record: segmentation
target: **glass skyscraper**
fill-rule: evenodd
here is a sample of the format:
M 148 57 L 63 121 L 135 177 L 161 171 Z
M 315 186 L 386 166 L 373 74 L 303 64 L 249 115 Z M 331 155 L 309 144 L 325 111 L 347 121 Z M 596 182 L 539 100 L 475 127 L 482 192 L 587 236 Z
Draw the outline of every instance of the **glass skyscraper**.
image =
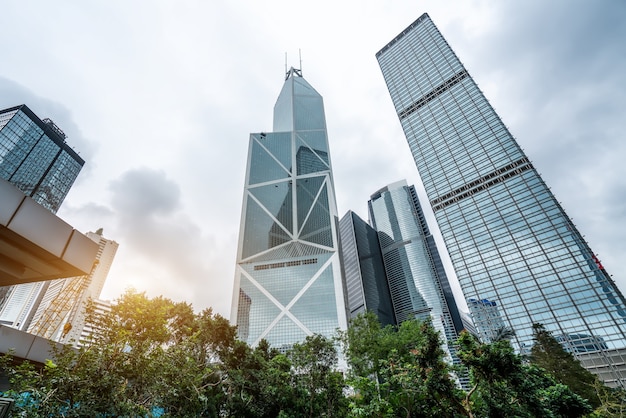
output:
M 345 292 L 349 320 L 367 311 L 376 314 L 382 326 L 391 325 L 397 325 L 394 314 L 392 302 L 377 231 L 351 210 L 339 220 L 339 234 L 342 264 L 345 283 Z
M 455 350 L 450 350 L 463 326 L 460 315 L 433 237 L 430 232 L 414 187 L 407 185 L 406 181 L 399 181 L 383 188 L 372 195 L 368 205 L 371 224 L 378 232 L 379 239 L 397 323 L 416 318 L 431 321 L 434 326 L 446 340 L 448 350 L 452 355 Z
M 274 108 L 273 133 L 251 133 L 250 138 L 231 317 L 231 321 L 238 326 L 239 337 L 254 346 L 263 338 L 276 348 L 285 349 L 315 333 L 331 337 L 337 329 L 346 329 L 347 323 L 337 237 L 337 213 L 322 96 L 302 77 L 301 71 L 291 68 L 286 75 L 286 79 Z
M 496 305 L 504 323 L 515 331 L 514 345 L 523 353 L 532 345 L 532 323 L 542 323 L 559 341 L 566 341 L 569 348 L 584 365 L 611 385 L 623 385 L 626 374 L 626 304 L 623 296 L 558 203 L 535 169 L 428 16 L 424 14 L 380 50 L 376 55 L 389 91 L 465 296 L 469 300 L 487 300 Z
M 83 166 L 85 161 L 65 142 L 66 136 L 50 119 L 40 119 L 25 105 L 14 107 L 0 111 L 0 177 L 10 182 L 34 200 L 54 213 L 56 213 Z
M 22 105 L 0 111 L 0 178 L 7 180 L 36 202 L 52 212 L 56 213 L 82 168 L 84 161 L 65 141 L 66 137 L 62 130 L 49 119 L 40 119 L 25 105 Z M 8 324 L 17 328 L 26 330 L 49 282 L 34 282 L 10 287 L 0 287 L 0 323 Z
M 485 342 L 491 342 L 497 339 L 506 326 L 499 312 L 497 303 L 496 302 L 485 299 L 478 300 L 470 297 L 467 301 L 469 310 L 473 321 L 473 325 L 477 335 Z

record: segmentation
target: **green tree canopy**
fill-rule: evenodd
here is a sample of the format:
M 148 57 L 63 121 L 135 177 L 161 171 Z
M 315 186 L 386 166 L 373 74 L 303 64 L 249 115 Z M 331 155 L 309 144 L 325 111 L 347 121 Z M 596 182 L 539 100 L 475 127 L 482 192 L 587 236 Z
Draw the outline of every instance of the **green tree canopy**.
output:
M 520 356 L 514 352 L 509 340 L 503 338 L 489 343 L 481 343 L 478 339 L 466 332 L 462 332 L 458 340 L 459 344 L 458 356 L 469 370 L 473 387 L 466 395 L 465 404 L 470 416 L 481 417 L 573 417 L 581 417 L 593 410 L 587 401 L 573 392 L 566 386 L 558 383 L 543 369 L 534 365 L 525 364 Z
M 130 291 L 123 295 L 107 314 L 97 316 L 92 306 L 88 308 L 88 315 L 97 330 L 92 340 L 78 350 L 68 347 L 54 353 L 53 361 L 48 361 L 43 369 L 37 370 L 27 363 L 17 367 L 11 367 L 4 361 L 12 382 L 11 394 L 18 400 L 16 408 L 24 410 L 27 416 L 88 416 L 99 417 L 122 416 L 219 416 L 218 404 L 223 395 L 219 386 L 222 376 L 219 358 L 233 350 L 235 330 L 224 318 L 207 310 L 195 315 L 190 305 L 159 297 L 151 299 L 144 294 Z
M 530 362 L 544 369 L 553 376 L 556 381 L 567 386 L 575 393 L 588 400 L 591 405 L 596 409 L 601 403 L 597 390 L 600 384 L 596 376 L 581 366 L 579 361 L 570 353 L 564 350 L 562 346 L 542 324 L 533 324 L 533 335 L 534 343 L 529 358 Z
M 517 355 L 506 337 L 486 344 L 466 333 L 461 333 L 457 354 L 471 375 L 472 389 L 466 393 L 457 386 L 438 334 L 429 322 L 410 320 L 397 327 L 382 327 L 372 313 L 357 317 L 337 341 L 313 334 L 282 354 L 262 339 L 255 348 L 235 338 L 235 329 L 225 319 L 208 309 L 196 314 L 187 303 L 177 303 L 163 297 L 149 298 L 144 294 L 130 291 L 120 297 L 109 313 L 98 317 L 92 305 L 88 311 L 97 331 L 89 342 L 79 349 L 65 347 L 54 352 L 53 358 L 40 367 L 27 363 L 14 363 L 10 355 L 0 357 L 0 368 L 10 379 L 12 390 L 1 394 L 16 399 L 16 415 L 26 417 L 235 417 L 239 418 L 360 417 L 581 417 L 592 410 L 581 394 L 571 390 L 569 385 L 575 386 L 577 373 L 558 375 L 570 366 L 571 358 L 558 351 L 553 338 L 539 326 L 535 328 L 536 342 L 530 364 Z M 604 389 L 599 392 L 600 404 L 594 416 L 619 416 L 624 404 L 623 392 Z M 343 346 L 348 370 L 341 366 L 336 346 Z
M 462 393 L 456 386 L 451 374 L 450 366 L 444 360 L 445 353 L 441 347 L 441 340 L 437 332 L 429 323 L 416 320 L 405 321 L 398 327 L 389 326 L 382 328 L 375 315 L 368 313 L 359 316 L 352 321 L 348 330 L 343 336 L 346 355 L 350 368 L 349 382 L 355 391 L 352 401 L 352 411 L 355 416 L 380 417 L 426 417 L 452 417 L 465 412 L 461 403 Z

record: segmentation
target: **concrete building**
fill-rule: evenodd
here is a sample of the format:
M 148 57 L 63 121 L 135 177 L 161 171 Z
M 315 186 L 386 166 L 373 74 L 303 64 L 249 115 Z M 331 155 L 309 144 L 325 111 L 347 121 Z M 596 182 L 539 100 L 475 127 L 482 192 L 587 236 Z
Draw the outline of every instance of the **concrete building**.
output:
M 57 280 L 50 283 L 28 329 L 28 332 L 65 343 L 73 343 L 77 344 L 80 340 L 82 331 L 85 326 L 87 301 L 99 298 L 115 256 L 118 246 L 117 242 L 104 238 L 102 228 L 94 232 L 89 232 L 85 235 L 99 246 L 94 267 L 88 275 Z

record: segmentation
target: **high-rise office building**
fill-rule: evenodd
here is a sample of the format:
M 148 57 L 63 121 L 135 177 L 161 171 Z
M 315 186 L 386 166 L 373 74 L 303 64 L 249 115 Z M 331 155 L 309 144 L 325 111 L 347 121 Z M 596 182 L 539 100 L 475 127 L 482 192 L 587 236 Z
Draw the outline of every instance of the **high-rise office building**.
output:
M 337 237 L 337 213 L 322 96 L 302 77 L 301 71 L 291 68 L 286 75 L 286 79 L 274 108 L 273 132 L 251 134 L 250 138 L 231 317 L 231 321 L 238 326 L 239 337 L 253 345 L 264 339 L 276 348 L 285 349 L 314 333 L 331 336 L 337 328 L 346 329 L 347 323 Z
M 467 301 L 474 327 L 475 327 L 475 335 L 477 335 L 485 342 L 491 342 L 497 339 L 498 337 L 507 327 L 501 316 L 496 302 L 485 299 L 481 299 L 469 298 Z
M 380 50 L 376 55 L 398 116 L 402 126 L 466 299 L 487 300 L 496 303 L 505 325 L 515 330 L 514 345 L 522 352 L 532 345 L 532 323 L 542 323 L 555 337 L 567 335 L 572 347 L 578 347 L 574 336 L 584 336 L 586 351 L 575 354 L 589 370 L 601 376 L 607 384 L 622 385 L 626 376 L 622 366 L 626 361 L 626 304 L 623 296 L 509 132 L 429 17 L 425 13 Z M 603 341 L 590 351 L 587 341 Z
M 93 343 L 95 338 L 102 330 L 101 325 L 98 323 L 101 318 L 111 312 L 113 306 L 110 301 L 99 299 L 92 299 L 93 307 L 93 313 L 89 316 L 84 316 L 82 327 L 78 328 L 73 328 L 74 332 L 79 336 L 70 338 L 66 337 L 61 339 L 61 342 L 65 343 L 69 343 L 77 347 L 85 346 Z
M 414 187 L 407 185 L 406 181 L 399 181 L 383 188 L 372 195 L 368 205 L 371 224 L 378 232 L 384 263 L 396 317 L 397 323 L 416 318 L 431 321 L 434 326 L 446 340 L 446 347 L 451 355 L 454 351 L 452 347 L 463 327 L 460 315 L 435 242 L 430 232 Z
M 480 335 L 475 325 L 474 326 L 474 321 L 472 316 L 471 313 L 467 312 L 460 311 L 461 319 L 463 324 L 464 330 L 476 337 L 480 337 Z
M 10 182 L 38 203 L 56 213 L 82 168 L 84 161 L 65 141 L 66 136 L 60 128 L 49 119 L 40 119 L 25 105 L 22 105 L 0 111 L 0 177 Z
M 28 328 L 28 332 L 50 339 L 61 342 L 78 344 L 80 340 L 82 331 L 85 326 L 86 314 L 86 307 L 88 300 L 95 300 L 99 298 L 118 248 L 118 243 L 104 237 L 102 227 L 95 232 L 89 232 L 85 234 L 89 239 L 98 244 L 98 250 L 94 267 L 89 275 L 56 280 L 50 283 L 38 307 Z
M 66 137 L 62 130 L 49 119 L 40 120 L 25 104 L 0 111 L 0 178 L 8 181 L 36 202 L 52 212 L 56 213 L 84 164 L 84 160 L 65 142 Z M 27 328 L 38 305 L 49 284 L 48 282 L 35 282 L 0 288 L 0 322 L 23 330 Z
M 367 311 L 375 314 L 383 326 L 397 324 L 395 318 L 392 302 L 377 231 L 351 210 L 339 220 L 339 234 L 343 274 L 345 282 L 345 292 L 349 320 Z

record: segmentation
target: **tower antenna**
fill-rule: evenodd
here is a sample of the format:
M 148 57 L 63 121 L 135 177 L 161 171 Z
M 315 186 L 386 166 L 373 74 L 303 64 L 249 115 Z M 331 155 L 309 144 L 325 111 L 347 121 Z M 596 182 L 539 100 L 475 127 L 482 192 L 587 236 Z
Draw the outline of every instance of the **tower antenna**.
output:
M 299 68 L 302 73 L 302 63 L 301 50 L 299 47 L 299 58 L 300 68 Z
M 286 74 L 288 70 L 287 67 L 288 63 L 287 65 L 287 52 L 285 52 L 285 72 Z

